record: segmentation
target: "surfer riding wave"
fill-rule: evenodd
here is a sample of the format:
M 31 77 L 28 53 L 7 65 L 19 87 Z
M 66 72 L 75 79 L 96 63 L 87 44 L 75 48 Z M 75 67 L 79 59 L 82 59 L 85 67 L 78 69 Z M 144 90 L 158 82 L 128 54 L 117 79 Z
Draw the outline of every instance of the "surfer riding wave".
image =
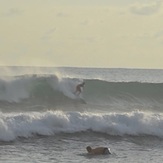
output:
M 79 95 L 80 95 L 84 87 L 85 83 L 86 82 L 83 82 L 81 83 L 76 86 L 76 90 L 75 90 L 74 94 Z

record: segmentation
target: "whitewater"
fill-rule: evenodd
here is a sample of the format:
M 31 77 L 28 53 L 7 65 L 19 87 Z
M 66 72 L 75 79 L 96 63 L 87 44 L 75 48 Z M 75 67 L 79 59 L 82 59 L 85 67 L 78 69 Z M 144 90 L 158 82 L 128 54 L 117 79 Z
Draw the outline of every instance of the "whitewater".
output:
M 126 162 L 161 162 L 162 158 L 163 141 L 163 70 L 131 69 L 88 68 L 59 67 L 61 68 L 50 67 L 0 67 L 0 144 L 1 148 L 0 153 L 0 162 L 74 162 L 78 159 L 78 162 Z M 90 157 L 84 148 L 89 145 L 93 147 L 100 146 L 106 146 L 111 149 L 112 154 L 108 156 L 102 156 Z M 81 94 L 78 96 L 74 94 L 76 85 L 84 81 L 85 86 Z

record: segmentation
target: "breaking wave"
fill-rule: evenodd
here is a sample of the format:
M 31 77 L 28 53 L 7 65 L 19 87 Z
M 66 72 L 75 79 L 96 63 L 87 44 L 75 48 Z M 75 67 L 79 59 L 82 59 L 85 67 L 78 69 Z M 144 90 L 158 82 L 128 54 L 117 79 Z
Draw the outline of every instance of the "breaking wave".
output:
M 78 83 L 82 82 L 83 79 L 67 78 L 60 78 L 56 76 L 45 76 L 31 75 L 27 76 L 11 77 L 0 79 L 0 102 L 8 102 L 12 103 L 13 102 L 18 103 L 24 100 L 29 100 L 36 101 L 34 100 L 41 101 L 46 101 L 50 102 L 50 100 L 56 102 L 58 101 L 63 104 L 67 101 L 75 101 L 79 99 L 78 97 L 74 95 L 75 88 Z M 129 82 L 110 82 L 101 80 L 93 79 L 86 79 L 85 82 L 86 84 L 83 92 L 80 98 L 83 98 L 88 102 L 91 101 L 95 102 L 96 101 L 101 102 L 99 101 L 105 102 L 109 100 L 110 101 L 114 99 L 127 100 L 131 101 L 137 99 L 146 99 L 158 101 L 163 99 L 163 83 L 151 83 Z
M 73 112 L 51 111 L 45 111 L 47 112 L 13 113 L 4 113 L 0 114 L 0 141 L 11 141 L 16 139 L 20 137 L 24 137 L 26 138 L 31 137 L 37 135 L 46 135 L 44 136 L 54 135 L 58 133 L 67 133 L 72 134 L 70 133 L 85 132 L 97 132 L 109 135 L 118 136 L 128 135 L 133 136 L 140 136 L 144 135 L 149 136 L 155 136 L 163 138 L 163 114 L 157 114 L 135 111 L 128 113 L 110 113 L 106 114 L 98 113 L 82 112 L 84 113 L 78 112 Z

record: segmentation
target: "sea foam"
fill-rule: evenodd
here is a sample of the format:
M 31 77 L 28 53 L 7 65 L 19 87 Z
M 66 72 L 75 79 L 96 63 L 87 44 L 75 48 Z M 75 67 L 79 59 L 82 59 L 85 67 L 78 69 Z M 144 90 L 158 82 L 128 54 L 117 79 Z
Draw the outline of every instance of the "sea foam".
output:
M 18 113 L 0 113 L 0 141 L 9 141 L 14 140 L 19 137 L 23 137 L 27 138 L 36 135 L 54 135 L 58 133 L 70 133 L 68 134 L 79 132 L 97 132 L 110 135 L 117 136 L 121 136 L 125 135 L 136 136 L 145 135 L 163 137 L 163 118 L 162 114 L 154 114 L 149 112 L 147 113 L 143 112 L 135 111 L 128 113 L 111 113 L 105 114 L 101 113 L 79 112 L 73 112 L 51 111 L 44 112 L 40 112 Z

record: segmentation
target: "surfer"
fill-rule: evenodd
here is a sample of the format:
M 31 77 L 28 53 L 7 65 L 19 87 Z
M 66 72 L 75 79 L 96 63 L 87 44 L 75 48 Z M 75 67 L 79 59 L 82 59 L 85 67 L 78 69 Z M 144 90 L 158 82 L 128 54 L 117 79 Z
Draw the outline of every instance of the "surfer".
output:
M 91 154 L 95 155 L 106 154 L 111 154 L 110 149 L 109 149 L 106 147 L 98 147 L 93 149 L 89 146 L 86 147 L 88 153 Z
M 85 82 L 81 82 L 83 83 L 77 85 L 76 88 L 76 92 L 75 90 L 74 94 L 79 95 L 82 91 L 83 88 L 85 84 Z

